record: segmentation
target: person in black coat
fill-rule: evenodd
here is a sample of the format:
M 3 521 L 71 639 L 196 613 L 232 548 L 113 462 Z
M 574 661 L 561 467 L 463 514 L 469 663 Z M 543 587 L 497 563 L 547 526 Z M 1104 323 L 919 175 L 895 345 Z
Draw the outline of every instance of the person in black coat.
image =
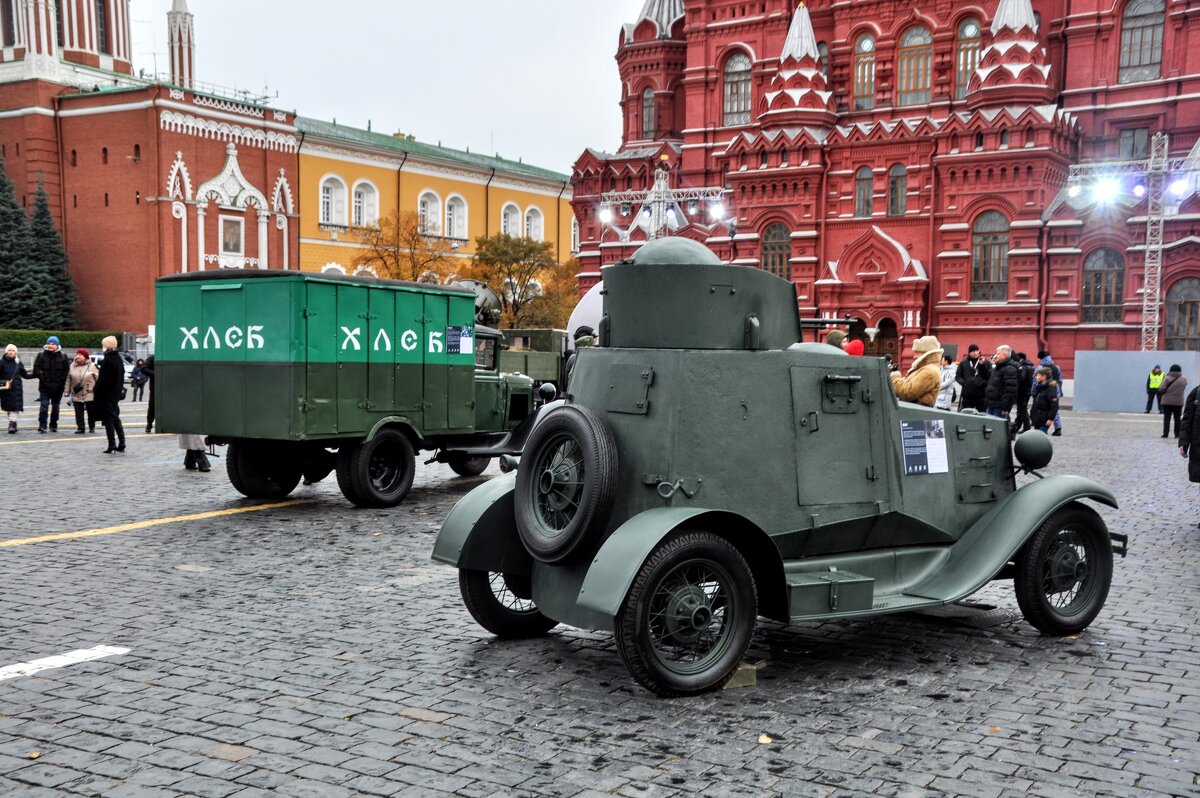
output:
M 124 390 L 124 363 L 117 350 L 117 339 L 113 336 L 108 336 L 103 339 L 104 357 L 100 365 L 100 374 L 96 382 L 94 393 L 96 403 L 106 430 L 108 446 L 104 453 L 124 452 L 126 448 L 124 430 L 119 416 L 120 410 L 119 404 Z
M 1055 417 L 1059 411 L 1058 385 L 1053 378 L 1053 371 L 1048 367 L 1040 367 L 1035 374 L 1036 385 L 1033 394 L 1033 403 L 1030 410 L 1030 421 L 1032 429 L 1037 429 L 1047 434 L 1051 433 Z
M 155 386 L 154 355 L 150 355 L 145 361 L 142 367 L 142 374 L 146 377 L 149 386 L 148 397 L 147 420 L 145 431 L 147 434 L 152 433 L 155 419 Z
M 9 343 L 0 362 L 0 409 L 8 415 L 8 434 L 16 434 L 18 430 L 17 422 L 23 409 L 23 379 L 33 379 L 32 373 L 28 372 L 20 361 L 16 346 Z
M 1025 353 L 1017 353 L 1013 356 L 1019 368 L 1019 377 L 1016 407 L 1017 413 L 1014 430 L 1014 434 L 1025 431 L 1031 428 L 1028 406 L 1031 395 L 1035 369 L 1029 361 Z
M 57 432 L 61 401 L 67 380 L 70 361 L 61 350 L 59 339 L 55 336 L 50 336 L 42 351 L 34 358 L 33 375 L 39 382 L 39 400 L 38 433 L 46 433 L 48 423 L 50 432 Z
M 1179 448 L 1180 454 L 1188 459 L 1188 475 L 1191 482 L 1200 483 L 1200 385 L 1186 397 L 1182 418 L 1180 425 Z
M 991 373 L 991 364 L 980 357 L 980 347 L 976 344 L 969 344 L 967 357 L 960 362 L 956 376 L 956 380 L 962 387 L 960 399 L 960 410 L 969 408 L 982 412 L 986 409 L 985 398 L 986 387 Z
M 1018 397 L 1019 369 L 1012 357 L 1011 348 L 1006 345 L 999 345 L 992 359 L 992 368 L 985 392 L 986 413 L 998 417 L 1007 418 Z

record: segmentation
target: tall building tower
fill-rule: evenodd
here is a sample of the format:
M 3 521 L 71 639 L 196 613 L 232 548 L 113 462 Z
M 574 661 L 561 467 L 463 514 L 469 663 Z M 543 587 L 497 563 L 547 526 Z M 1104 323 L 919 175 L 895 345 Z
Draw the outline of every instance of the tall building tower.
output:
M 172 8 L 168 13 L 168 26 L 171 82 L 180 87 L 191 88 L 194 80 L 194 64 L 195 52 L 193 16 L 189 11 L 186 0 L 173 0 Z
M 97 85 L 95 73 L 77 70 L 74 65 L 99 68 L 124 75 L 132 74 L 129 0 L 97 0 L 85 2 L 69 0 L 3 0 L 0 10 L 0 63 L 21 63 L 23 68 L 5 69 L 0 81 L 15 82 L 35 78 L 85 88 Z

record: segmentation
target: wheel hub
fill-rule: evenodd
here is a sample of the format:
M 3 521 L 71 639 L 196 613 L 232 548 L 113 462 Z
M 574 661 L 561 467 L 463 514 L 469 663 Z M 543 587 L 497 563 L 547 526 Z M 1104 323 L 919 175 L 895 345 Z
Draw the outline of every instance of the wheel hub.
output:
M 666 610 L 664 614 L 666 636 L 680 642 L 693 640 L 709 628 L 713 621 L 713 612 L 706 594 L 698 585 L 684 585 L 671 590 L 667 598 Z
M 1053 592 L 1063 592 L 1082 582 L 1088 574 L 1089 570 L 1087 560 L 1080 557 L 1078 553 L 1072 546 L 1060 546 L 1049 559 L 1051 576 L 1050 583 Z

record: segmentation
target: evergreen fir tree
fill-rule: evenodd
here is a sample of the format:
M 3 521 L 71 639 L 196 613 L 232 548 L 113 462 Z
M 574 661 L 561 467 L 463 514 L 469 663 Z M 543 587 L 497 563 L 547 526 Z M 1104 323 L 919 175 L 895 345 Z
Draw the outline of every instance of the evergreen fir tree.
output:
M 0 328 L 31 329 L 45 329 L 48 322 L 54 322 L 52 287 L 48 284 L 47 273 L 33 253 L 33 242 L 27 215 L 17 200 L 14 188 L 0 164 Z
M 48 303 L 46 309 L 45 329 L 76 329 L 75 310 L 78 304 L 78 296 L 69 271 L 67 255 L 59 232 L 55 226 L 49 203 L 49 198 L 43 183 L 39 181 L 32 218 L 29 227 L 32 243 L 32 254 L 44 275 Z

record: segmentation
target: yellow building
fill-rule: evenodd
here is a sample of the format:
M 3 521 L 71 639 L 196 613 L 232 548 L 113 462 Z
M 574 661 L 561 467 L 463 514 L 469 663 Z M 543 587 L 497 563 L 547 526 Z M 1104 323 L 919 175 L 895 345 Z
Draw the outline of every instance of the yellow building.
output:
M 568 261 L 578 249 L 578 228 L 570 203 L 572 194 L 568 176 L 524 163 L 426 144 L 398 134 L 393 136 L 297 116 L 295 124 L 303 137 L 299 153 L 300 213 L 300 269 L 356 273 L 355 260 L 364 251 L 352 227 L 371 225 L 398 209 L 417 212 L 425 229 L 450 241 L 454 255 L 468 259 L 474 252 L 476 237 L 503 233 L 553 242 L 556 262 Z

